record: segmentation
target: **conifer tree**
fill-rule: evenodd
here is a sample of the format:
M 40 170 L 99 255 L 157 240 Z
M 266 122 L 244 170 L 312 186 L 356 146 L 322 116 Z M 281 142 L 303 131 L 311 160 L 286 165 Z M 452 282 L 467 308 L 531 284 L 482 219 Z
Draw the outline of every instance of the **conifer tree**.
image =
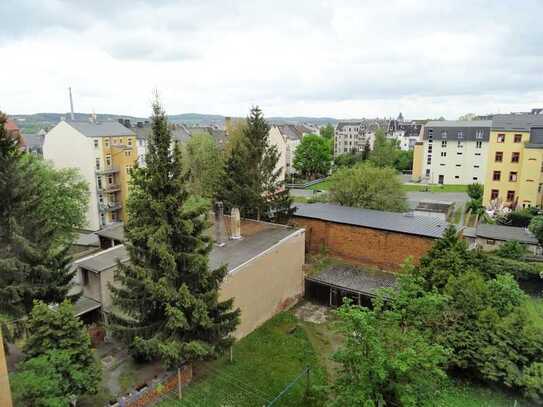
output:
M 292 202 L 284 182 L 280 180 L 281 170 L 276 168 L 279 157 L 279 153 L 276 147 L 269 144 L 268 136 L 270 128 L 263 116 L 262 111 L 257 107 L 253 107 L 247 120 L 247 126 L 243 128 L 243 134 L 239 141 L 234 145 L 225 165 L 226 177 L 218 194 L 219 199 L 223 201 L 225 208 L 230 209 L 234 207 L 239 207 L 242 217 L 253 219 L 263 219 L 285 223 L 294 211 L 291 207 Z
M 19 140 L 8 133 L 5 127 L 6 116 L 0 113 L 0 197 L 0 271 L 0 311 L 13 316 L 19 316 L 30 312 L 34 300 L 42 300 L 48 303 L 59 303 L 66 298 L 71 287 L 74 271 L 69 271 L 70 258 L 68 254 L 69 246 L 65 239 L 59 239 L 59 234 L 66 235 L 66 227 L 40 215 L 47 213 L 44 209 L 51 202 L 46 198 L 51 194 L 43 188 L 44 171 L 56 171 L 37 163 L 35 159 L 22 151 Z M 85 205 L 81 205 L 79 210 L 84 211 Z
M 126 341 L 133 356 L 139 359 L 148 360 L 158 358 L 170 366 L 178 366 L 184 362 L 214 357 L 233 343 L 231 335 L 239 321 L 239 310 L 232 310 L 233 299 L 222 302 L 218 301 L 218 289 L 227 272 L 226 266 L 211 270 L 208 264 L 208 257 L 213 244 L 206 232 L 208 226 L 206 213 L 208 208 L 205 202 L 190 197 L 187 191 L 187 179 L 189 175 L 183 170 L 180 147 L 171 150 L 171 136 L 166 117 L 157 97 L 153 105 L 152 132 L 146 157 L 146 168 L 135 168 L 131 174 L 130 192 L 128 202 L 128 220 L 125 226 L 126 244 L 130 259 L 130 264 L 120 264 L 117 272 L 118 288 L 112 287 L 114 303 L 119 311 L 113 315 L 112 326 L 116 335 Z

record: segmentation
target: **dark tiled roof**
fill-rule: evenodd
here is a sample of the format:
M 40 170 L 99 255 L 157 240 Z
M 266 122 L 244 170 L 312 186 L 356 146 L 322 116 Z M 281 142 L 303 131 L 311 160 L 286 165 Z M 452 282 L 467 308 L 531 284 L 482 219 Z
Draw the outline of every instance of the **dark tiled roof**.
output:
M 351 266 L 333 266 L 315 275 L 307 276 L 305 279 L 340 288 L 347 289 L 356 292 L 371 296 L 375 295 L 378 289 L 385 288 L 389 288 L 393 287 L 396 281 L 396 276 L 392 273 L 387 272 L 374 269 L 361 269 Z
M 435 127 L 439 128 L 452 127 L 456 128 L 457 127 L 464 127 L 462 128 L 472 127 L 481 128 L 486 127 L 490 128 L 492 125 L 492 121 L 488 120 L 480 120 L 462 121 L 456 120 L 458 121 L 430 121 L 426 123 L 425 127 Z
M 135 134 L 132 130 L 127 128 L 118 122 L 115 121 L 111 122 L 100 122 L 94 123 L 90 122 L 66 121 L 69 125 L 85 136 L 90 137 L 122 136 L 134 136 Z
M 180 143 L 184 143 L 188 141 L 191 137 L 191 133 L 182 125 L 176 125 L 171 130 L 172 139 Z M 147 140 L 150 136 L 152 132 L 152 129 L 150 125 L 145 125 L 140 127 L 135 125 L 132 129 L 136 134 L 136 138 Z
M 276 126 L 282 135 L 287 138 L 294 141 L 303 139 L 303 134 L 295 125 L 289 124 L 285 124 L 283 125 L 278 125 Z
M 509 114 L 505 115 L 494 115 L 492 122 L 492 130 L 510 130 L 529 131 L 533 127 L 538 127 L 543 126 L 543 115 L 539 114 Z
M 360 120 L 342 120 L 337 123 L 336 130 L 341 131 L 342 131 L 345 126 L 362 126 L 363 122 Z
M 438 218 L 427 216 L 416 216 L 409 214 L 372 210 L 368 209 L 347 207 L 333 204 L 318 204 L 297 204 L 294 216 L 317 219 L 327 221 L 388 231 L 422 236 L 434 238 L 440 238 L 448 224 Z
M 527 229 L 520 227 L 516 227 L 492 224 L 479 224 L 476 229 L 475 233 L 477 237 L 505 241 L 513 241 L 513 240 L 528 244 L 538 244 L 537 238 Z M 466 235 L 465 231 L 463 235 Z

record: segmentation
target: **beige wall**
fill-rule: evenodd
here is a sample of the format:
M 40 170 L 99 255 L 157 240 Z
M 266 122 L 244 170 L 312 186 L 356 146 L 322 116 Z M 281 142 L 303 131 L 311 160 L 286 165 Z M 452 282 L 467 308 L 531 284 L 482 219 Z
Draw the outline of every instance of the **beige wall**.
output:
M 279 154 L 279 158 L 274 171 L 281 170 L 281 174 L 279 180 L 283 181 L 285 178 L 287 170 L 287 142 L 281 134 L 279 130 L 276 126 L 271 126 L 269 133 L 269 144 L 277 147 Z
M 302 269 L 305 259 L 304 247 L 305 241 L 305 233 L 303 229 L 269 250 L 229 273 L 222 285 L 220 295 L 221 301 L 234 297 L 234 307 L 239 307 L 241 311 L 241 321 L 235 333 L 235 337 L 239 339 L 250 333 L 276 314 L 294 304 L 303 295 L 304 285 L 304 277 Z

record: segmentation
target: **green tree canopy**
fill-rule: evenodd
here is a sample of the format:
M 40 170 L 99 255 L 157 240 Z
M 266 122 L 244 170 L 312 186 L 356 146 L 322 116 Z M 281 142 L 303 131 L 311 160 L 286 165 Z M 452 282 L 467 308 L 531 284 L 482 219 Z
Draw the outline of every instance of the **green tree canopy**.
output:
M 341 168 L 334 172 L 330 178 L 330 182 L 331 186 L 329 194 L 330 201 L 346 206 L 397 212 L 406 211 L 408 207 L 405 194 L 402 188 L 400 180 L 395 170 L 391 168 L 380 168 L 375 166 L 370 163 L 364 162 L 352 168 Z
M 540 244 L 543 244 L 543 216 L 534 216 L 530 221 L 529 225 L 529 229 L 536 237 L 539 241 Z
M 332 158 L 332 145 L 331 141 L 320 136 L 316 135 L 306 135 L 296 149 L 293 164 L 295 169 L 304 176 L 313 179 L 318 177 L 327 175 L 330 169 Z
M 334 138 L 335 131 L 333 126 L 329 123 L 319 129 L 319 132 L 320 136 L 324 138 L 329 140 L 333 140 Z
M 183 164 L 184 170 L 189 172 L 187 190 L 192 194 L 210 199 L 214 197 L 224 176 L 224 166 L 222 154 L 211 135 L 205 134 L 196 134 L 184 145 Z
M 393 167 L 398 157 L 400 150 L 397 145 L 397 141 L 387 139 L 384 131 L 381 127 L 375 131 L 375 138 L 373 147 L 373 151 L 370 153 L 369 160 L 374 163 L 378 167 Z
M 28 320 L 27 324 L 29 335 L 24 346 L 25 357 L 28 362 L 26 371 L 41 365 L 45 358 L 51 365 L 45 372 L 36 371 L 32 374 L 41 377 L 43 372 L 42 380 L 52 380 L 55 376 L 60 375 L 62 394 L 77 399 L 80 395 L 88 393 L 92 394 L 96 393 L 101 376 L 101 372 L 92 353 L 90 338 L 81 321 L 74 315 L 73 306 L 67 301 L 62 302 L 57 309 L 52 309 L 46 304 L 40 301 L 36 301 Z
M 281 168 L 276 168 L 279 157 L 279 153 L 276 147 L 269 144 L 269 132 L 270 128 L 263 116 L 262 111 L 257 107 L 253 107 L 246 123 L 241 128 L 241 133 L 235 142 L 231 143 L 225 165 L 225 174 L 218 196 L 223 202 L 227 210 L 238 207 L 242 216 L 251 219 L 264 219 L 279 222 L 286 222 L 293 212 L 288 190 L 281 179 Z
M 191 199 L 187 189 L 187 175 L 182 168 L 181 149 L 170 150 L 171 136 L 165 114 L 157 98 L 153 105 L 152 128 L 146 159 L 147 167 L 135 169 L 132 173 L 128 203 L 128 221 L 125 226 L 130 263 L 119 264 L 116 276 L 121 286 L 112 287 L 113 301 L 119 311 L 112 316 L 112 323 L 115 334 L 127 343 L 130 351 L 136 358 L 148 360 L 156 357 L 169 366 L 178 366 L 182 363 L 200 359 L 212 358 L 229 347 L 233 341 L 231 334 L 239 322 L 239 310 L 232 310 L 233 299 L 218 301 L 219 287 L 227 272 L 226 266 L 211 270 L 208 263 L 212 242 L 207 232 L 207 205 L 199 199 Z
M 0 310 L 12 316 L 18 316 L 30 312 L 33 300 L 38 299 L 49 303 L 60 302 L 68 295 L 74 272 L 69 270 L 70 259 L 68 253 L 74 232 L 74 228 L 82 226 L 87 203 L 87 186 L 73 170 L 55 170 L 48 164 L 23 152 L 17 139 L 11 137 L 5 129 L 6 116 L 0 113 L 0 199 Z
M 333 359 L 341 365 L 333 388 L 335 397 L 330 404 L 334 406 L 382 406 L 387 405 L 416 406 L 425 405 L 436 395 L 446 375 L 443 369 L 447 360 L 447 351 L 440 345 L 432 344 L 416 329 L 405 330 L 400 324 L 401 314 L 396 311 L 383 310 L 375 311 L 346 304 L 339 309 L 339 331 L 345 336 L 345 341 L 338 351 L 334 353 Z

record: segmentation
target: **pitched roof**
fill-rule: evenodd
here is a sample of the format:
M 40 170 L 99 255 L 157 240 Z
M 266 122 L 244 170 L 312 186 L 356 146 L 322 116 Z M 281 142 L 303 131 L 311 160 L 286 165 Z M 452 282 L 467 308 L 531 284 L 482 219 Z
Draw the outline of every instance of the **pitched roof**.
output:
M 451 121 L 445 120 L 443 121 L 430 121 L 425 124 L 425 127 L 437 127 L 441 128 L 448 127 L 475 127 L 479 128 L 484 127 L 492 127 L 492 120 L 479 120 L 463 121 L 457 120 Z
M 492 129 L 499 130 L 512 130 L 527 131 L 531 129 L 529 128 L 543 126 L 543 115 L 539 114 L 505 114 L 501 115 L 494 115 L 492 122 Z
M 67 121 L 65 122 L 85 136 L 90 137 L 98 137 L 121 136 L 134 136 L 135 134 L 132 130 L 127 128 L 118 122 L 115 121 L 111 122 L 97 122 Z
M 440 238 L 448 225 L 446 222 L 436 217 L 424 216 L 417 216 L 410 214 L 380 211 L 361 208 L 356 208 L 330 204 L 316 203 L 318 204 L 297 204 L 294 216 L 317 219 L 338 223 L 389 231 L 435 238 Z
M 343 130 L 343 127 L 348 126 L 362 126 L 362 121 L 360 120 L 342 120 L 337 123 L 336 130 L 340 131 Z
M 75 262 L 80 267 L 98 273 L 106 270 L 116 265 L 118 261 L 125 262 L 129 260 L 129 255 L 124 245 L 118 245 L 95 254 Z
M 95 232 L 96 235 L 110 239 L 120 241 L 124 241 L 124 225 L 121 221 L 117 223 L 114 223 L 103 228 Z
M 479 237 L 503 241 L 518 241 L 522 243 L 535 245 L 539 244 L 537 238 L 526 228 L 492 224 L 479 224 L 476 228 L 475 233 L 477 237 Z
M 191 136 L 190 132 L 186 129 L 184 125 L 178 125 L 176 124 L 171 130 L 172 139 L 180 143 L 184 143 L 188 141 Z M 150 136 L 152 132 L 152 126 L 148 125 L 136 126 L 131 128 L 135 133 L 137 138 L 147 140 Z
M 14 120 L 8 118 L 5 123 L 4 126 L 7 131 L 14 131 L 19 130 L 19 128 Z
M 303 139 L 303 134 L 295 125 L 289 124 L 284 124 L 282 125 L 276 125 L 276 126 L 282 135 L 287 138 L 294 141 Z

